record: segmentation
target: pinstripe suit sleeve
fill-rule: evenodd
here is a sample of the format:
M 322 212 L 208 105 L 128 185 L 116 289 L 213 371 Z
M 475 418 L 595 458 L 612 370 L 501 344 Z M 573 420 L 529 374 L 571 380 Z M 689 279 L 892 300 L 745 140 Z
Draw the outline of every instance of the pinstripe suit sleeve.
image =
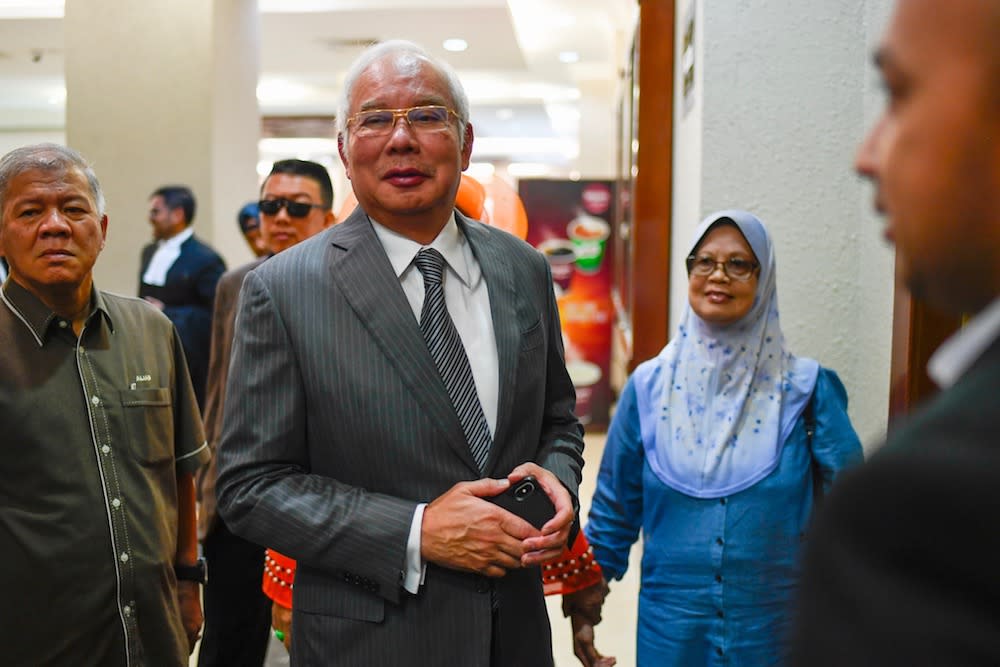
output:
M 548 378 L 538 464 L 556 474 L 572 495 L 574 508 L 578 508 L 578 488 L 582 475 L 583 429 L 575 414 L 576 395 L 572 382 L 566 369 L 559 314 L 556 303 L 550 267 L 546 261 L 544 265 L 546 275 L 544 284 L 548 286 L 546 315 L 549 330 L 556 334 L 549 336 L 546 360 Z
M 311 473 L 306 394 L 300 362 L 283 319 L 265 283 L 254 270 L 246 277 L 240 299 L 227 393 L 222 441 L 219 448 L 219 473 L 217 491 L 220 512 L 234 532 L 260 544 L 267 545 L 340 579 L 349 575 L 359 562 L 365 564 L 366 573 L 376 572 L 370 590 L 392 601 L 398 600 L 400 575 L 405 557 L 405 544 L 416 503 L 348 485 L 330 477 Z M 312 305 L 305 296 L 299 310 L 308 311 Z M 305 314 L 296 324 L 308 323 Z

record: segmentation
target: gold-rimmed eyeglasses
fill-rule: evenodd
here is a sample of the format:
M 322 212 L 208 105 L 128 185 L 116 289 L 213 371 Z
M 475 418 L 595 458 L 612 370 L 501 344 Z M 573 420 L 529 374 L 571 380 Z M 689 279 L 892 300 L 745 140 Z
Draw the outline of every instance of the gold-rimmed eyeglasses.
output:
M 437 105 L 427 105 L 396 109 L 377 109 L 361 111 L 356 113 L 348 118 L 347 123 L 357 137 L 375 137 L 387 135 L 393 131 L 399 118 L 405 119 L 410 129 L 417 133 L 435 132 L 443 130 L 449 126 L 449 116 L 454 115 L 457 119 L 458 113 L 448 107 Z
M 725 275 L 734 280 L 741 281 L 748 281 L 759 266 L 756 261 L 735 257 L 720 262 L 714 257 L 706 255 L 691 255 L 686 258 L 688 274 L 706 277 L 714 273 L 717 268 L 721 267 Z

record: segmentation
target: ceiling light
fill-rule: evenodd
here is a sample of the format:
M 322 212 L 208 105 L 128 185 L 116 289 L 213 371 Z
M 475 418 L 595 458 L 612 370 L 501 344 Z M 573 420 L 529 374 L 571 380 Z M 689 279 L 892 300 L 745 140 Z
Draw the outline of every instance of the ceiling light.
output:
M 567 13 L 560 13 L 553 19 L 553 23 L 558 27 L 563 28 L 569 28 L 575 25 L 577 21 L 577 19 L 575 15 Z
M 342 3 L 337 0 L 258 0 L 258 7 L 260 13 L 304 13 L 333 11 L 341 8 Z
M 301 99 L 307 95 L 308 91 L 306 87 L 300 84 L 281 79 L 266 79 L 259 82 L 256 89 L 256 96 L 259 102 L 267 104 L 278 104 L 289 101 Z
M 60 105 L 66 102 L 66 91 L 65 87 L 61 86 L 49 93 L 47 100 L 50 105 Z
M 448 38 L 442 44 L 444 49 L 451 52 L 460 52 L 464 51 L 468 48 L 468 44 L 464 39 L 458 38 Z
M 575 63 L 579 61 L 579 53 L 575 51 L 564 51 L 559 53 L 558 58 L 560 62 L 568 64 Z
M 29 18 L 62 18 L 64 14 L 64 0 L 0 0 L 0 19 Z

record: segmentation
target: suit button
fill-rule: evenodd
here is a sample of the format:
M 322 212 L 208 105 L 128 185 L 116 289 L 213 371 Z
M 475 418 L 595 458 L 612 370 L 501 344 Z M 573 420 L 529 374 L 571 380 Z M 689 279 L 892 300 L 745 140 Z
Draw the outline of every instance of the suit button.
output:
M 490 584 L 487 578 L 482 578 L 477 579 L 476 586 L 476 592 L 481 593 L 488 593 L 490 590 Z

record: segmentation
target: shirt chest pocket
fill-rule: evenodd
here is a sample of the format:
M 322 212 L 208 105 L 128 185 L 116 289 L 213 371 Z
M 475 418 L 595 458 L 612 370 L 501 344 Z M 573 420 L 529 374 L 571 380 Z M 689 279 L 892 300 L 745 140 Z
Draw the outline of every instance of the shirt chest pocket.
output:
M 130 450 L 138 461 L 145 464 L 156 465 L 173 460 L 173 415 L 170 390 L 166 388 L 147 388 L 119 392 L 123 410 Z

